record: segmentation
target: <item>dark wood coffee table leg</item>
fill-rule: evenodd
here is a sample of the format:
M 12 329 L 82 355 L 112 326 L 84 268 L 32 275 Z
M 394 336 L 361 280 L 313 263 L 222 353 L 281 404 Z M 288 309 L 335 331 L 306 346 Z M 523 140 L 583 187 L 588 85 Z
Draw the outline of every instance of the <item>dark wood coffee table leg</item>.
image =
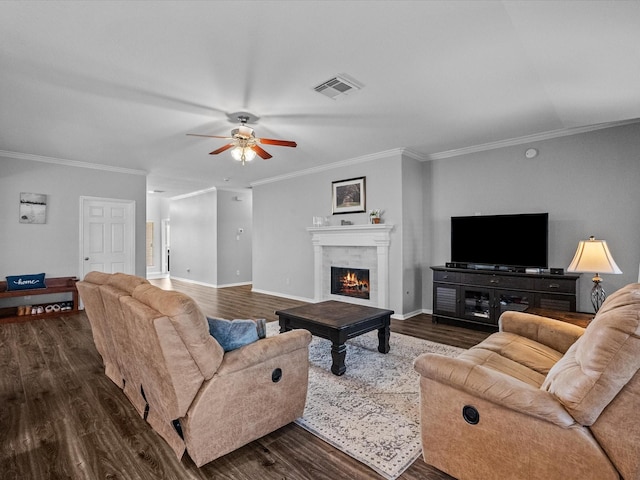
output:
M 387 354 L 390 350 L 389 338 L 390 338 L 390 326 L 385 326 L 385 327 L 378 329 L 378 341 L 379 339 L 378 352 Z
M 332 363 L 331 370 L 334 375 L 340 376 L 344 374 L 346 370 L 345 362 L 346 354 L 346 344 L 339 344 L 335 342 L 332 342 L 331 353 L 332 359 Z

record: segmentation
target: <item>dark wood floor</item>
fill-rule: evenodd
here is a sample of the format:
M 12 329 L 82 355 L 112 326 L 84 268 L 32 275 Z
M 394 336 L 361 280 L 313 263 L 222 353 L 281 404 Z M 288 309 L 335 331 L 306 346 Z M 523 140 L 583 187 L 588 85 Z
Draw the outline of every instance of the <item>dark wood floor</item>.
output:
M 252 292 L 250 285 L 228 288 L 217 289 L 175 280 L 159 279 L 150 281 L 161 288 L 181 291 L 189 295 L 195 300 L 206 315 L 229 319 L 238 318 L 265 318 L 269 321 L 278 321 L 275 311 L 302 305 L 304 302 Z M 486 338 L 490 332 L 471 329 L 456 325 L 438 324 L 432 323 L 431 315 L 421 314 L 406 320 L 392 320 L 391 330 L 416 337 L 463 348 L 469 348 Z
M 294 424 L 282 428 L 200 468 L 196 467 L 187 455 L 179 461 L 161 438 L 142 420 L 118 387 L 104 375 L 101 358 L 95 349 L 86 315 L 82 312 L 72 315 L 0 325 L 0 475 L 1 479 L 121 479 L 125 480 L 202 479 L 280 480 L 285 479 L 382 479 L 378 474 Z M 250 286 L 215 289 L 174 281 L 153 281 L 163 288 L 180 290 L 192 296 L 207 315 L 228 318 L 264 318 L 275 322 L 275 310 L 301 305 L 301 302 L 251 292 Z M 462 347 L 472 346 L 486 337 L 486 333 L 453 326 L 432 324 L 430 316 L 420 315 L 409 320 L 392 322 L 392 331 Z M 451 478 L 418 459 L 400 478 L 404 480 L 426 479 L 439 480 Z M 264 405 L 260 408 L 272 408 L 276 406 Z

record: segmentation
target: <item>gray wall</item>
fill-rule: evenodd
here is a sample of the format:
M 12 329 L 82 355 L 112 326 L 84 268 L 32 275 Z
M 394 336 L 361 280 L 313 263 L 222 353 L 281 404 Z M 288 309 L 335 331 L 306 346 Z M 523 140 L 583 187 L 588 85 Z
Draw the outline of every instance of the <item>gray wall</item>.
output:
M 251 282 L 252 273 L 252 192 L 248 188 L 243 190 L 214 190 L 170 200 L 171 244 L 171 277 L 213 286 L 220 287 Z
M 218 223 L 217 227 L 218 243 L 217 255 L 218 259 L 218 286 L 226 286 L 241 283 L 250 283 L 252 279 L 252 191 L 247 189 L 243 191 L 235 191 L 218 190 Z
M 171 277 L 209 285 L 217 285 L 217 197 L 216 190 L 171 200 L 170 205 L 171 237 L 171 262 L 170 273 Z
M 359 223 L 367 223 L 367 214 L 331 215 L 331 181 L 362 176 L 367 176 L 367 209 L 378 208 L 385 210 L 384 221 L 394 225 L 390 257 L 391 286 L 390 305 L 400 317 L 432 309 L 432 265 L 441 265 L 450 260 L 450 216 L 460 215 L 539 212 L 549 212 L 549 266 L 567 268 L 579 241 L 591 235 L 607 240 L 616 261 L 625 274 L 604 276 L 604 286 L 608 293 L 637 280 L 640 261 L 640 216 L 637 212 L 640 201 L 640 123 L 629 125 L 432 161 L 417 162 L 405 153 L 363 161 L 346 162 L 331 169 L 290 178 L 272 180 L 254 185 L 254 207 L 253 284 L 254 290 L 307 300 L 313 297 L 313 250 L 307 229 L 314 215 L 329 216 L 332 224 L 339 224 L 342 218 Z M 592 284 L 590 274 L 583 274 L 579 284 L 579 311 L 592 311 L 589 295 Z M 530 147 L 536 147 L 540 153 L 535 159 L 526 159 L 523 152 Z
M 243 275 L 251 267 L 255 290 L 308 300 L 313 297 L 313 251 L 307 227 L 311 225 L 313 215 L 329 216 L 333 225 L 344 219 L 366 224 L 367 213 L 331 216 L 331 181 L 367 176 L 367 209 L 382 208 L 384 223 L 394 224 L 390 255 L 391 288 L 389 305 L 400 315 L 409 315 L 420 309 L 430 312 L 432 299 L 431 265 L 440 265 L 449 260 L 449 223 L 452 215 L 511 213 L 543 211 L 550 213 L 549 265 L 566 268 L 573 257 L 578 241 L 592 235 L 607 241 L 623 275 L 604 275 L 604 287 L 609 293 L 637 279 L 640 260 L 640 216 L 637 209 L 640 204 L 640 124 L 635 124 L 445 159 L 421 162 L 400 153 L 381 154 L 365 161 L 346 162 L 331 169 L 290 178 L 267 181 L 254 186 L 252 203 L 227 201 L 238 193 L 211 192 L 170 202 L 172 232 L 172 276 L 215 285 L 241 283 L 251 280 Z M 0 276 L 44 271 L 50 276 L 78 275 L 80 195 L 136 201 L 136 274 L 145 276 L 146 181 L 145 176 L 42 162 L 0 157 Z M 48 194 L 48 221 L 43 226 L 18 223 L 18 203 L 20 191 Z M 584 273 L 580 282 L 579 311 L 593 311 L 589 301 L 590 275 Z M 540 155 L 530 161 L 522 155 L 528 146 L 539 148 Z M 246 231 L 238 241 L 235 234 L 241 226 Z
M 135 201 L 136 230 L 135 269 L 137 275 L 145 276 L 145 236 L 146 180 L 145 175 L 123 173 L 37 161 L 0 157 L 0 278 L 9 275 L 45 272 L 49 277 L 68 276 L 79 276 L 80 226 L 80 196 L 90 196 Z M 48 195 L 47 224 L 21 224 L 18 220 L 19 196 L 21 192 L 41 193 Z
M 403 156 L 402 169 L 402 251 L 401 257 L 403 265 L 402 276 L 402 312 L 397 312 L 403 316 L 411 316 L 422 312 L 422 291 L 424 263 L 424 247 L 427 241 L 424 237 L 423 231 L 424 227 L 424 214 L 425 202 L 424 197 L 430 192 L 425 187 L 421 162 L 406 155 Z
M 402 185 L 403 158 L 399 151 L 345 164 L 335 168 L 300 176 L 257 184 L 253 186 L 254 203 L 253 282 L 253 290 L 307 300 L 313 299 L 314 292 L 313 253 L 310 234 L 306 229 L 312 225 L 312 216 L 329 216 L 331 225 L 339 225 L 342 220 L 349 220 L 356 224 L 369 223 L 368 213 L 331 215 L 332 182 L 357 177 L 366 177 L 366 210 L 383 209 L 383 222 L 395 225 L 391 238 L 389 261 L 391 278 L 396 280 L 390 283 L 390 308 L 399 313 L 403 310 L 402 222 L 403 218 Z
M 432 203 L 428 215 L 431 231 L 427 248 L 427 265 L 441 265 L 450 260 L 450 217 L 458 215 L 549 212 L 549 266 L 566 268 L 572 259 L 579 241 L 592 235 L 607 242 L 615 260 L 624 273 L 620 275 L 603 275 L 605 291 L 611 292 L 637 279 L 640 260 L 640 214 L 640 123 L 624 126 L 472 154 L 459 157 L 426 162 L 423 173 Z M 579 311 L 593 312 L 589 295 L 592 284 L 590 274 L 583 274 L 579 284 Z M 423 304 L 425 309 L 432 309 L 432 271 L 425 269 Z M 540 153 L 535 159 L 525 159 L 524 152 L 527 147 L 536 147 Z

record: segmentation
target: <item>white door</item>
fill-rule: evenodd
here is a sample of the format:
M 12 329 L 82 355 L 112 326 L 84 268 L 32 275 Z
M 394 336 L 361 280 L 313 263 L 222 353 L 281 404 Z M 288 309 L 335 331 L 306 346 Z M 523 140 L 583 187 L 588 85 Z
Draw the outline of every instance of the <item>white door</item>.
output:
M 80 265 L 81 279 L 90 271 L 97 271 L 109 273 L 121 272 L 135 275 L 135 201 L 87 197 L 80 197 L 81 211 L 80 241 L 81 249 Z

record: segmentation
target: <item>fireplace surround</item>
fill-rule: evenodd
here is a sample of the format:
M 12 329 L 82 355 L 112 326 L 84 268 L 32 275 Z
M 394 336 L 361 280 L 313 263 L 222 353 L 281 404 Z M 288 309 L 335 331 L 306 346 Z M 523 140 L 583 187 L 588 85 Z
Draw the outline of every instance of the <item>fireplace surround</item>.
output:
M 316 302 L 327 300 L 336 300 L 382 308 L 388 308 L 389 300 L 389 256 L 390 234 L 394 225 L 384 224 L 367 224 L 365 225 L 356 225 L 313 227 L 306 228 L 311 233 L 314 250 L 314 298 Z M 331 294 L 331 266 L 339 266 L 345 268 L 353 268 L 368 269 L 370 275 L 368 299 Z

